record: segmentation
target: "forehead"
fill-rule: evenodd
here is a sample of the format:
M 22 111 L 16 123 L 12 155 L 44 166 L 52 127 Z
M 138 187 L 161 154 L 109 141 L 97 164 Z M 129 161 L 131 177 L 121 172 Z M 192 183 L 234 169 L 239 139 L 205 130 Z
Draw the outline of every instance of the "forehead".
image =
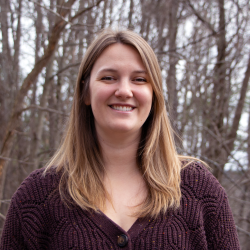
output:
M 109 46 L 103 51 L 97 59 L 93 66 L 92 72 L 93 70 L 94 72 L 97 68 L 104 67 L 117 67 L 127 65 L 127 66 L 136 67 L 136 70 L 142 70 L 146 71 L 140 55 L 138 51 L 133 46 L 119 43 L 117 43 Z

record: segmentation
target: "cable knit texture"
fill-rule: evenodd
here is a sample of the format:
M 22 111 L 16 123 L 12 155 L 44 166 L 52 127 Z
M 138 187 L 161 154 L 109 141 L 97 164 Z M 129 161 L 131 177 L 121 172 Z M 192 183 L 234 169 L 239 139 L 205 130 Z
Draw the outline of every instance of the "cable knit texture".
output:
M 59 175 L 55 173 L 50 173 L 43 177 L 43 169 L 36 170 L 23 182 L 12 198 L 2 236 L 0 250 L 37 249 L 87 249 L 92 250 L 109 249 L 120 249 L 117 242 L 120 235 L 125 234 L 128 238 L 128 242 L 122 249 L 141 249 L 145 250 L 162 249 L 190 249 L 194 250 L 205 249 L 240 249 L 236 230 L 226 194 L 224 190 L 214 176 L 203 166 L 194 163 L 182 170 L 181 176 L 182 180 L 181 185 L 182 195 L 181 206 L 177 211 L 169 210 L 165 215 L 159 215 L 156 219 L 144 218 L 138 219 L 127 232 L 122 229 L 102 213 L 92 213 L 84 211 L 78 207 L 69 208 L 61 201 L 58 189 Z

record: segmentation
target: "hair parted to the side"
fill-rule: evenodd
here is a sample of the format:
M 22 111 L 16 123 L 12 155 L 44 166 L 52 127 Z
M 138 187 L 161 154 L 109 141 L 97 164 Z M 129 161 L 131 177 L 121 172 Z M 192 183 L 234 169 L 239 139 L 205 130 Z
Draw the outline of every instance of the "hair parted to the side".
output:
M 63 142 L 58 150 L 47 165 L 45 173 L 51 168 L 55 168 L 62 173 L 59 189 L 61 198 L 72 202 L 87 210 L 92 209 L 96 211 L 101 210 L 105 208 L 105 200 L 110 199 L 104 187 L 103 180 L 104 172 L 103 159 L 96 133 L 93 114 L 90 106 L 85 104 L 89 94 L 90 75 L 94 64 L 103 51 L 109 46 L 116 43 L 120 43 L 132 46 L 137 50 L 140 55 L 149 77 L 153 90 L 153 99 L 151 111 L 147 119 L 142 128 L 142 132 L 137 155 L 137 162 L 148 188 L 148 195 L 146 199 L 140 206 L 140 211 L 135 215 L 139 217 L 150 216 L 154 217 L 170 208 L 175 208 L 179 207 L 181 198 L 180 181 L 180 174 L 184 157 L 177 154 L 173 138 L 173 132 L 167 114 L 163 94 L 161 72 L 156 56 L 152 49 L 144 39 L 132 31 L 126 30 L 115 31 L 110 29 L 105 29 L 100 33 L 87 50 L 81 63 L 76 84 L 73 103 L 68 125 Z

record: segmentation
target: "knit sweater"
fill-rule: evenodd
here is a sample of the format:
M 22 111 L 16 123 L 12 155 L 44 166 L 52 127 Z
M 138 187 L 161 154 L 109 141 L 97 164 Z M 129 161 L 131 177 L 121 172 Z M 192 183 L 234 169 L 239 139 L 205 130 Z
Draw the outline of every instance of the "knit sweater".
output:
M 50 173 L 43 177 L 43 169 L 36 170 L 23 182 L 12 198 L 2 235 L 0 249 L 4 250 L 31 249 L 37 250 L 42 249 L 60 250 L 67 249 L 87 249 L 92 250 L 109 249 L 141 249 L 145 250 L 160 249 L 190 249 L 194 250 L 205 249 L 240 249 L 233 218 L 225 191 L 216 179 L 204 166 L 195 163 L 181 170 L 181 189 L 182 195 L 180 208 L 176 210 L 169 209 L 168 213 L 159 215 L 156 219 L 146 218 L 139 218 L 127 232 L 120 227 L 102 213 L 87 212 L 76 206 L 69 208 L 61 201 L 58 189 L 60 174 Z

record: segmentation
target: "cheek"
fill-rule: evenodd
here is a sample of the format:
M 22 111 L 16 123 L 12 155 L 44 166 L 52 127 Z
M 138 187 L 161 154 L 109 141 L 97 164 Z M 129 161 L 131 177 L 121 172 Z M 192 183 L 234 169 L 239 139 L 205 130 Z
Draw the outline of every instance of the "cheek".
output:
M 142 91 L 138 92 L 138 99 L 141 104 L 141 106 L 145 107 L 145 112 L 149 112 L 151 108 L 152 104 L 153 94 L 152 88 L 147 88 Z
M 102 112 L 102 109 L 107 107 L 109 98 L 111 94 L 111 92 L 109 88 L 106 88 L 100 85 L 95 85 L 90 88 L 90 104 L 94 113 L 94 111 L 98 112 Z

